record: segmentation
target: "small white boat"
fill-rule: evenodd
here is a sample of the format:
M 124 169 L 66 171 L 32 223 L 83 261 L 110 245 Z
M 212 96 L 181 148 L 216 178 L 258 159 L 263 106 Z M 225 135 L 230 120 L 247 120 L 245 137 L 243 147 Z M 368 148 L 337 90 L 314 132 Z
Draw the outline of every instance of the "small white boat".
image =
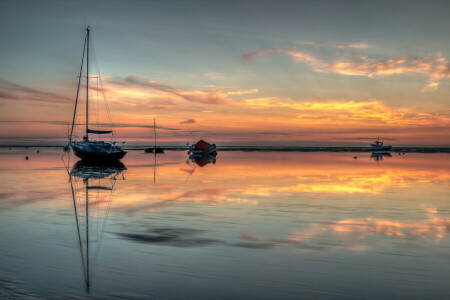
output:
M 392 146 L 390 145 L 384 145 L 384 143 L 383 142 L 379 140 L 379 138 L 372 144 L 370 144 L 372 150 L 375 151 L 379 151 L 381 150 L 388 151 L 392 149 Z
M 204 141 L 205 140 L 201 140 L 196 143 L 190 146 L 188 154 L 198 154 L 203 155 L 205 154 L 216 155 L 217 150 L 215 144 L 210 144 Z

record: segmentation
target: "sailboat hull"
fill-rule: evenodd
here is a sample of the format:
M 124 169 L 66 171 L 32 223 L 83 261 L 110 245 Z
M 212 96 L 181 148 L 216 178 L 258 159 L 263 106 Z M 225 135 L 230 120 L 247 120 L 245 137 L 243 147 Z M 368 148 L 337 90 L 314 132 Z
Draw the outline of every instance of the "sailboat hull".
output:
M 123 158 L 126 154 L 128 152 L 124 151 L 111 153 L 99 153 L 85 152 L 79 149 L 73 148 L 72 148 L 75 155 L 80 158 L 84 160 L 97 161 L 104 161 L 119 160 Z
M 120 147 L 111 145 L 110 143 L 100 142 L 75 142 L 71 144 L 72 150 L 76 156 L 84 160 L 95 161 L 109 161 L 120 160 L 125 156 L 127 152 Z

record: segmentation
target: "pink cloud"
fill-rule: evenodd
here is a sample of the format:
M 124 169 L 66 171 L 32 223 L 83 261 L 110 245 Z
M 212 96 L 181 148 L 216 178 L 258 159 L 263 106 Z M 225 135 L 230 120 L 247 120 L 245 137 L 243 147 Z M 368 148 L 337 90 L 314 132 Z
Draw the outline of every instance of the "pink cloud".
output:
M 307 64 L 316 72 L 329 73 L 333 73 L 351 76 L 364 76 L 372 78 L 400 74 L 421 74 L 429 77 L 428 84 L 422 89 L 423 91 L 434 90 L 438 88 L 439 84 L 438 80 L 450 77 L 450 62 L 439 53 L 434 53 L 419 57 L 408 54 L 396 58 L 376 59 L 369 58 L 359 51 L 371 47 L 368 43 L 363 42 L 355 44 L 348 44 L 340 43 L 336 47 L 342 49 L 327 58 L 314 54 L 296 49 L 295 46 L 289 49 L 275 48 L 267 48 L 241 56 L 244 65 L 259 57 L 268 54 L 277 54 L 286 55 L 292 58 L 296 62 L 301 62 Z

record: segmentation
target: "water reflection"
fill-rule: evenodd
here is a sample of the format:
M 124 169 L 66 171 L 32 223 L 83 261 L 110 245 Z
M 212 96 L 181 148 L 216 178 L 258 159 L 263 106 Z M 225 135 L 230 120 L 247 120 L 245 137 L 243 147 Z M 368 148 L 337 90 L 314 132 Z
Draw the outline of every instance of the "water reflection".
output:
M 83 298 L 86 294 L 84 285 L 93 298 L 132 295 L 139 297 L 206 299 L 216 298 L 239 299 L 253 298 L 266 299 L 324 298 L 325 293 L 332 298 L 394 298 L 437 298 L 443 291 L 448 294 L 450 223 L 448 195 L 450 183 L 450 161 L 447 154 L 420 154 L 394 155 L 377 166 L 369 153 L 361 153 L 356 160 L 348 153 L 296 153 L 220 152 L 220 163 L 187 160 L 185 152 L 168 151 L 162 156 L 150 157 L 142 152 L 130 151 L 124 161 L 126 165 L 99 166 L 77 162 L 67 173 L 60 161 L 60 152 L 23 150 L 15 152 L 0 150 L 2 169 L 0 177 L 0 256 L 0 290 L 2 272 L 24 285 L 43 298 Z M 26 155 L 31 156 L 27 162 L 22 158 Z
M 86 291 L 90 292 L 91 271 L 94 267 L 99 253 L 101 243 L 106 226 L 106 221 L 108 217 L 117 181 L 126 179 L 123 173 L 126 169 L 125 165 L 120 161 L 112 162 L 94 163 L 90 161 L 85 161 L 81 160 L 74 164 L 69 174 L 69 179 L 72 192 L 73 204 L 79 246 L 81 255 L 83 274 L 86 287 Z M 93 250 L 94 260 L 92 267 L 90 265 L 90 256 L 93 249 L 88 246 L 93 242 L 97 243 L 97 247 Z
M 389 151 L 374 151 L 373 153 L 372 151 L 370 158 L 375 160 L 379 165 L 380 161 L 383 161 L 383 157 L 392 157 L 391 152 Z
M 194 163 L 200 167 L 203 167 L 210 163 L 215 164 L 216 162 L 216 157 L 215 155 L 201 154 L 193 154 L 189 156 L 189 160 Z

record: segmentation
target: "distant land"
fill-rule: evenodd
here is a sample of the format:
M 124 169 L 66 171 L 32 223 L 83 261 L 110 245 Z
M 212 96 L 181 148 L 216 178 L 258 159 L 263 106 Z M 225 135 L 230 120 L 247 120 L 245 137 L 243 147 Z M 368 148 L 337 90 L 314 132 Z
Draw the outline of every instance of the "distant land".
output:
M 218 147 L 225 148 L 254 148 L 258 149 L 269 148 L 321 148 L 325 147 L 338 148 L 368 148 L 370 143 L 372 143 L 378 138 L 368 139 L 366 141 L 350 142 L 326 141 L 244 141 L 218 142 L 209 137 L 202 138 L 211 143 L 215 143 Z M 0 148 L 17 147 L 57 147 L 67 145 L 67 140 L 55 140 L 51 141 L 39 140 L 26 140 L 4 141 L 0 141 Z M 450 148 L 450 144 L 438 145 L 410 144 L 405 144 L 397 143 L 389 139 L 380 138 L 380 140 L 395 147 L 408 148 L 415 147 L 426 148 Z M 179 148 L 186 147 L 187 143 L 191 144 L 197 142 L 197 140 L 188 140 L 184 141 L 161 141 L 157 143 L 165 148 Z M 125 141 L 125 148 L 141 148 L 153 146 L 153 140 L 147 141 Z M 121 145 L 123 141 L 118 138 L 117 143 Z
M 218 151 L 234 151 L 257 152 L 350 152 L 354 153 L 365 152 L 375 152 L 369 147 L 332 146 L 305 146 L 301 147 L 297 146 L 236 146 L 222 145 L 218 144 Z M 393 147 L 390 152 L 395 153 L 450 153 L 450 147 L 438 146 L 439 147 L 431 146 L 399 146 L 397 147 Z M 9 148 L 62 148 L 64 145 L 0 145 L 0 148 L 6 149 Z M 166 150 L 177 151 L 187 151 L 188 149 L 187 145 L 181 146 L 158 145 Z M 149 146 L 137 146 L 130 145 L 123 148 L 126 150 L 142 151 Z

